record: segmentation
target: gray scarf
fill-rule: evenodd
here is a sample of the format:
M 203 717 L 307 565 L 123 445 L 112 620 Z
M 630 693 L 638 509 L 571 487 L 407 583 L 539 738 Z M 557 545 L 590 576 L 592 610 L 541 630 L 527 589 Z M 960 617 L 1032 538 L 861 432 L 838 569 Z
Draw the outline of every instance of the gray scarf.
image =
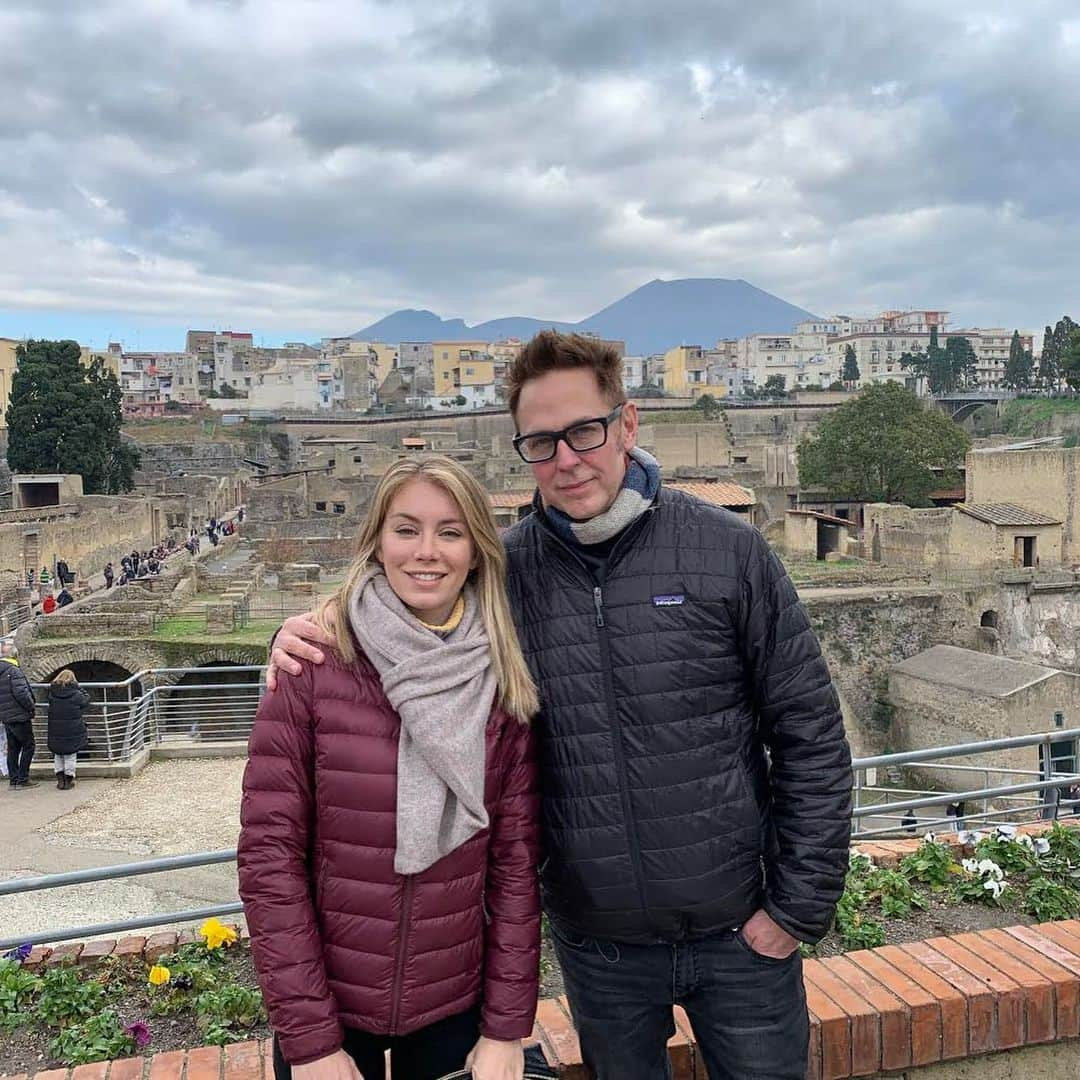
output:
M 400 874 L 419 874 L 489 825 L 484 803 L 485 731 L 496 692 L 489 642 L 474 591 L 466 586 L 464 615 L 459 625 L 444 638 L 421 625 L 392 590 L 381 566 L 364 575 L 349 600 L 351 628 L 367 657 L 379 673 L 384 692 L 400 718 L 397 777 L 397 843 L 393 868 Z

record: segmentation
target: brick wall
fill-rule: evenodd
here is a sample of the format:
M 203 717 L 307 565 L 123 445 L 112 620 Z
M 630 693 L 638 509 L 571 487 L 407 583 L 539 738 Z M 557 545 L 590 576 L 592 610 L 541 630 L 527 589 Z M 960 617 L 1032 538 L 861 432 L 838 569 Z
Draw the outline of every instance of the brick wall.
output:
M 1073 1075 L 1080 1032 L 1080 921 L 1070 921 L 969 933 L 807 961 L 803 967 L 812 1030 L 807 1080 L 841 1080 L 856 1076 L 882 1076 L 901 1071 L 906 1079 L 1028 1076 L 1025 1054 L 1035 1050 L 1061 1071 L 1044 1071 L 1033 1075 Z M 271 1080 L 270 1044 L 263 1041 L 157 1054 L 149 1059 L 130 1059 L 78 1067 L 69 1080 L 213 1080 Z M 111 941 L 66 944 L 54 950 L 36 947 L 26 962 L 33 967 L 62 963 L 90 964 L 109 956 L 139 957 L 149 964 L 191 936 L 166 932 Z M 565 998 L 540 1001 L 533 1035 L 548 1059 L 568 1080 L 588 1080 Z M 668 1043 L 676 1080 L 707 1080 L 684 1010 L 675 1008 L 676 1036 Z M 917 839 L 861 845 L 885 862 L 915 848 Z M 68 1069 L 37 1073 L 35 1080 L 68 1080 Z M 973 1073 L 970 1058 L 984 1058 Z

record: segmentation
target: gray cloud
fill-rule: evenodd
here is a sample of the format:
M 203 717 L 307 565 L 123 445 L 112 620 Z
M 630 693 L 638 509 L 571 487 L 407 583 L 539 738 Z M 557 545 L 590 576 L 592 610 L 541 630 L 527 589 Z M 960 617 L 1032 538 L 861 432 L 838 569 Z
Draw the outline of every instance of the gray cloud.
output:
M 32 317 L 33 310 L 128 311 L 138 319 L 336 332 L 355 328 L 397 306 L 422 306 L 475 321 L 508 313 L 575 319 L 654 276 L 742 276 L 796 303 L 823 312 L 915 304 L 949 307 L 961 322 L 1037 327 L 1068 310 L 1080 263 L 1077 201 L 1080 23 L 1069 0 L 931 2 L 901 0 L 888 11 L 848 2 L 778 0 L 756 7 L 726 0 L 586 0 L 538 5 L 531 0 L 414 0 L 410 2 L 108 0 L 78 8 L 58 0 L 6 0 L 0 14 L 6 59 L 0 79 L 0 306 Z

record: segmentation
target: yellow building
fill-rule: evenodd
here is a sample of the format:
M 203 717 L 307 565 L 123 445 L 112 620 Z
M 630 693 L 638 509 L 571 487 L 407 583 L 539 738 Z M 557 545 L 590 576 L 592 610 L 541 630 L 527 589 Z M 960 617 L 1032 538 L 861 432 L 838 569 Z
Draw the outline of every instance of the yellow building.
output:
M 380 342 L 372 342 L 369 347 L 376 357 L 376 385 L 380 386 L 390 372 L 397 366 L 398 354 L 398 346 L 385 344 Z
M 723 396 L 727 389 L 722 383 L 712 387 L 708 387 L 708 360 L 703 349 L 696 345 L 681 345 L 668 350 L 663 356 L 663 371 L 659 374 L 660 386 L 670 396 L 695 397 L 705 392 L 718 396 Z
M 436 397 L 457 395 L 462 386 L 494 385 L 494 364 L 490 356 L 488 343 L 481 341 L 437 341 L 432 343 L 434 371 L 434 393 Z
M 0 338 L 0 430 L 6 429 L 6 410 L 8 405 L 12 381 L 16 367 L 16 350 L 21 342 L 12 339 Z

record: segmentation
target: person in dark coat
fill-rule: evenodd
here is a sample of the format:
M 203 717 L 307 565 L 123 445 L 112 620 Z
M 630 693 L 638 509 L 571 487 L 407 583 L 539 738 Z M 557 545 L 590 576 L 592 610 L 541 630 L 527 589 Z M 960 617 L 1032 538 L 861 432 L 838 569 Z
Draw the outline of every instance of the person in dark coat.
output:
M 10 788 L 14 790 L 39 786 L 29 778 L 29 770 L 35 749 L 35 743 L 32 724 L 35 708 L 35 699 L 25 673 L 19 668 L 16 653 L 12 650 L 0 658 L 0 721 L 4 725 L 7 743 L 7 763 Z
M 103 573 L 106 589 L 112 589 L 114 582 L 114 570 L 112 562 L 108 562 L 105 567 Z
M 538 775 L 532 726 L 537 700 L 506 601 L 501 547 L 486 493 L 464 467 L 446 458 L 399 460 L 382 477 L 357 541 L 358 554 L 343 584 L 330 600 L 339 633 L 330 660 L 260 702 L 249 744 L 238 850 L 238 879 L 259 978 L 274 1033 L 274 1077 L 382 1077 L 388 1047 L 394 1076 L 410 1080 L 435 1080 L 465 1066 L 474 1080 L 507 1080 L 523 1076 L 523 1041 L 532 1031 L 537 1001 L 540 945 Z
M 56 596 L 56 607 L 61 608 L 66 607 L 74 602 L 74 598 L 65 585 Z
M 54 754 L 54 767 L 58 790 L 69 790 L 75 786 L 77 755 L 87 744 L 88 734 L 83 712 L 90 703 L 90 697 L 79 685 L 73 671 L 65 668 L 59 672 L 53 680 L 49 690 L 47 732 L 48 750 Z
M 528 343 L 506 373 L 507 401 L 518 431 L 512 443 L 537 482 L 532 513 L 507 531 L 508 590 L 525 654 L 540 691 L 544 903 L 583 1057 L 597 1080 L 649 1080 L 670 1075 L 666 1042 L 674 1033 L 673 1004 L 685 1007 L 711 1080 L 804 1080 L 810 1030 L 798 943 L 815 943 L 829 931 L 849 866 L 852 772 L 839 701 L 815 634 L 786 570 L 761 533 L 741 517 L 663 485 L 658 462 L 638 447 L 638 410 L 626 397 L 618 351 L 598 339 L 543 330 Z M 293 616 L 277 636 L 266 683 L 281 688 L 277 667 L 296 676 L 302 668 L 290 655 L 316 661 L 325 636 L 311 620 Z

